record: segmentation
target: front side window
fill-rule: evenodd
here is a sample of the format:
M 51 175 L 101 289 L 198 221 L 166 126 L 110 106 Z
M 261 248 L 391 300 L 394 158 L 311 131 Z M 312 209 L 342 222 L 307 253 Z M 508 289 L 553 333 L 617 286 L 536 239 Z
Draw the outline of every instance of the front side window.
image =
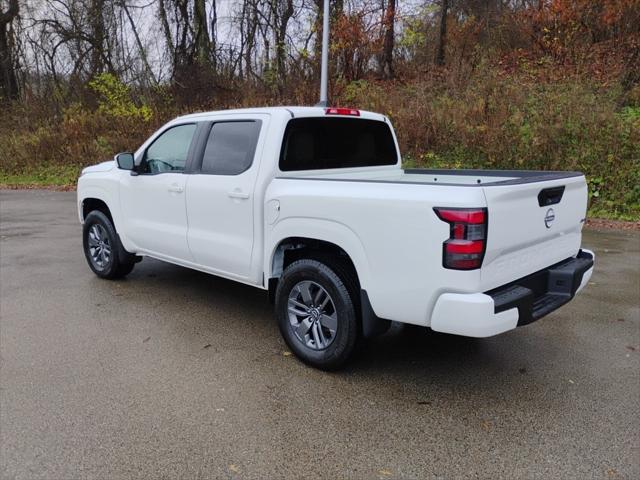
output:
M 237 175 L 249 169 L 252 164 L 259 134 L 261 122 L 257 121 L 234 121 L 213 123 L 204 152 L 201 169 L 201 173 L 221 175 Z
M 381 121 L 363 119 L 314 117 L 293 119 L 289 121 L 285 133 L 279 164 L 281 171 L 345 168 L 379 166 L 396 164 L 398 159 L 396 147 L 389 125 Z
M 155 174 L 169 172 L 182 172 L 185 168 L 186 163 L 189 150 L 196 128 L 196 124 L 186 124 L 173 127 L 167 130 L 158 137 L 147 149 L 141 167 L 141 173 Z

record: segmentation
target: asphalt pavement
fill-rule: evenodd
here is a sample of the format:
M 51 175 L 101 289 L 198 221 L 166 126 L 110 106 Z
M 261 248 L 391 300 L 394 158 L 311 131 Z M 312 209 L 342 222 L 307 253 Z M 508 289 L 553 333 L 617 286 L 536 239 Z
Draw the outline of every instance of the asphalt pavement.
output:
M 93 276 L 84 259 L 74 193 L 35 191 L 0 191 L 0 475 L 1 479 L 256 478 L 319 478 L 380 479 L 413 478 L 640 479 L 640 233 L 585 230 L 584 246 L 596 251 L 596 269 L 589 285 L 573 302 L 536 323 L 493 338 L 469 339 L 396 326 L 387 334 L 370 342 L 344 371 L 329 374 L 308 368 L 290 355 L 280 337 L 267 296 L 263 291 L 146 258 L 125 281 L 105 281 Z

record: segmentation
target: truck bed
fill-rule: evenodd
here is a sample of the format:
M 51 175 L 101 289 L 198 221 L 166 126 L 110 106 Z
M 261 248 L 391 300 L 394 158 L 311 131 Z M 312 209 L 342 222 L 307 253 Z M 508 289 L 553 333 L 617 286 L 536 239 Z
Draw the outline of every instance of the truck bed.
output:
M 321 180 L 396 183 L 440 185 L 447 186 L 505 186 L 549 181 L 582 176 L 581 172 L 561 171 L 496 170 L 476 170 L 470 169 L 464 170 L 442 169 L 409 169 L 387 168 L 385 169 L 353 169 L 348 171 L 320 173 L 314 172 L 296 172 L 279 178 L 291 178 Z
M 587 185 L 583 174 L 577 172 L 486 170 L 444 170 L 387 168 L 373 167 L 368 169 L 320 172 L 291 172 L 279 177 L 274 181 L 287 184 L 280 195 L 292 195 L 300 205 L 305 205 L 306 211 L 296 211 L 296 215 L 323 218 L 329 216 L 354 229 L 360 219 L 376 218 L 375 228 L 358 236 L 384 235 L 388 238 L 387 245 L 403 245 L 424 255 L 424 243 L 411 247 L 407 240 L 418 237 L 429 238 L 436 236 L 438 245 L 449 235 L 448 228 L 436 234 L 439 224 L 430 224 L 428 233 L 412 230 L 410 235 L 406 234 L 408 228 L 414 229 L 431 219 L 442 223 L 433 212 L 433 208 L 446 206 L 452 208 L 487 208 L 488 236 L 479 280 L 474 288 L 486 291 L 537 271 L 577 254 L 581 243 L 581 230 L 585 220 L 587 205 Z M 317 205 L 319 211 L 312 215 L 308 213 Z M 436 256 L 442 256 L 442 249 L 436 249 Z M 430 263 L 441 263 L 440 259 L 431 259 Z M 449 271 L 439 273 L 441 280 Z

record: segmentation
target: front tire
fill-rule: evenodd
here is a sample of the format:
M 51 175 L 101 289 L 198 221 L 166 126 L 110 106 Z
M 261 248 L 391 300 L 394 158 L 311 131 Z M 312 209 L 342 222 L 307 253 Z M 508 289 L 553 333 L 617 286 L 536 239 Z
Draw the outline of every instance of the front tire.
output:
M 131 272 L 135 264 L 135 257 L 129 254 L 124 254 L 125 250 L 121 246 L 119 238 L 111 221 L 103 212 L 94 210 L 86 216 L 83 228 L 83 244 L 85 257 L 92 271 L 101 278 L 110 279 L 122 278 Z
M 280 278 L 276 292 L 276 310 L 280 331 L 289 348 L 304 362 L 322 370 L 335 370 L 342 366 L 353 352 L 359 333 L 356 304 L 349 278 L 339 276 L 336 272 L 341 270 L 314 259 L 301 259 L 290 264 L 285 270 Z

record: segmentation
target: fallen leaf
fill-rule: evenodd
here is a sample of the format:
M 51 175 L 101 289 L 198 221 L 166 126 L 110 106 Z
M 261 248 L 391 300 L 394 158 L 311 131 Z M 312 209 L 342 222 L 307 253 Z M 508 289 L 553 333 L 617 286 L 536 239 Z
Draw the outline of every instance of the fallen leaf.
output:
M 393 472 L 389 471 L 391 470 L 384 469 L 382 469 L 378 471 L 379 474 L 383 476 L 389 476 L 393 475 Z
M 632 346 L 628 345 L 630 346 L 626 346 L 626 350 L 627 349 L 631 351 L 635 351 L 637 350 L 636 347 Z
M 233 464 L 230 464 L 228 468 L 230 472 L 239 473 L 241 471 L 240 468 Z
M 283 354 L 283 356 L 290 356 L 293 354 L 289 351 L 285 351 L 281 354 Z
M 612 468 L 610 469 L 608 469 L 606 473 L 608 474 L 606 475 L 610 477 L 617 476 L 618 473 L 616 469 Z
M 481 425 L 483 426 L 481 427 L 487 431 L 489 431 L 492 427 L 492 422 L 488 420 L 484 420 Z

